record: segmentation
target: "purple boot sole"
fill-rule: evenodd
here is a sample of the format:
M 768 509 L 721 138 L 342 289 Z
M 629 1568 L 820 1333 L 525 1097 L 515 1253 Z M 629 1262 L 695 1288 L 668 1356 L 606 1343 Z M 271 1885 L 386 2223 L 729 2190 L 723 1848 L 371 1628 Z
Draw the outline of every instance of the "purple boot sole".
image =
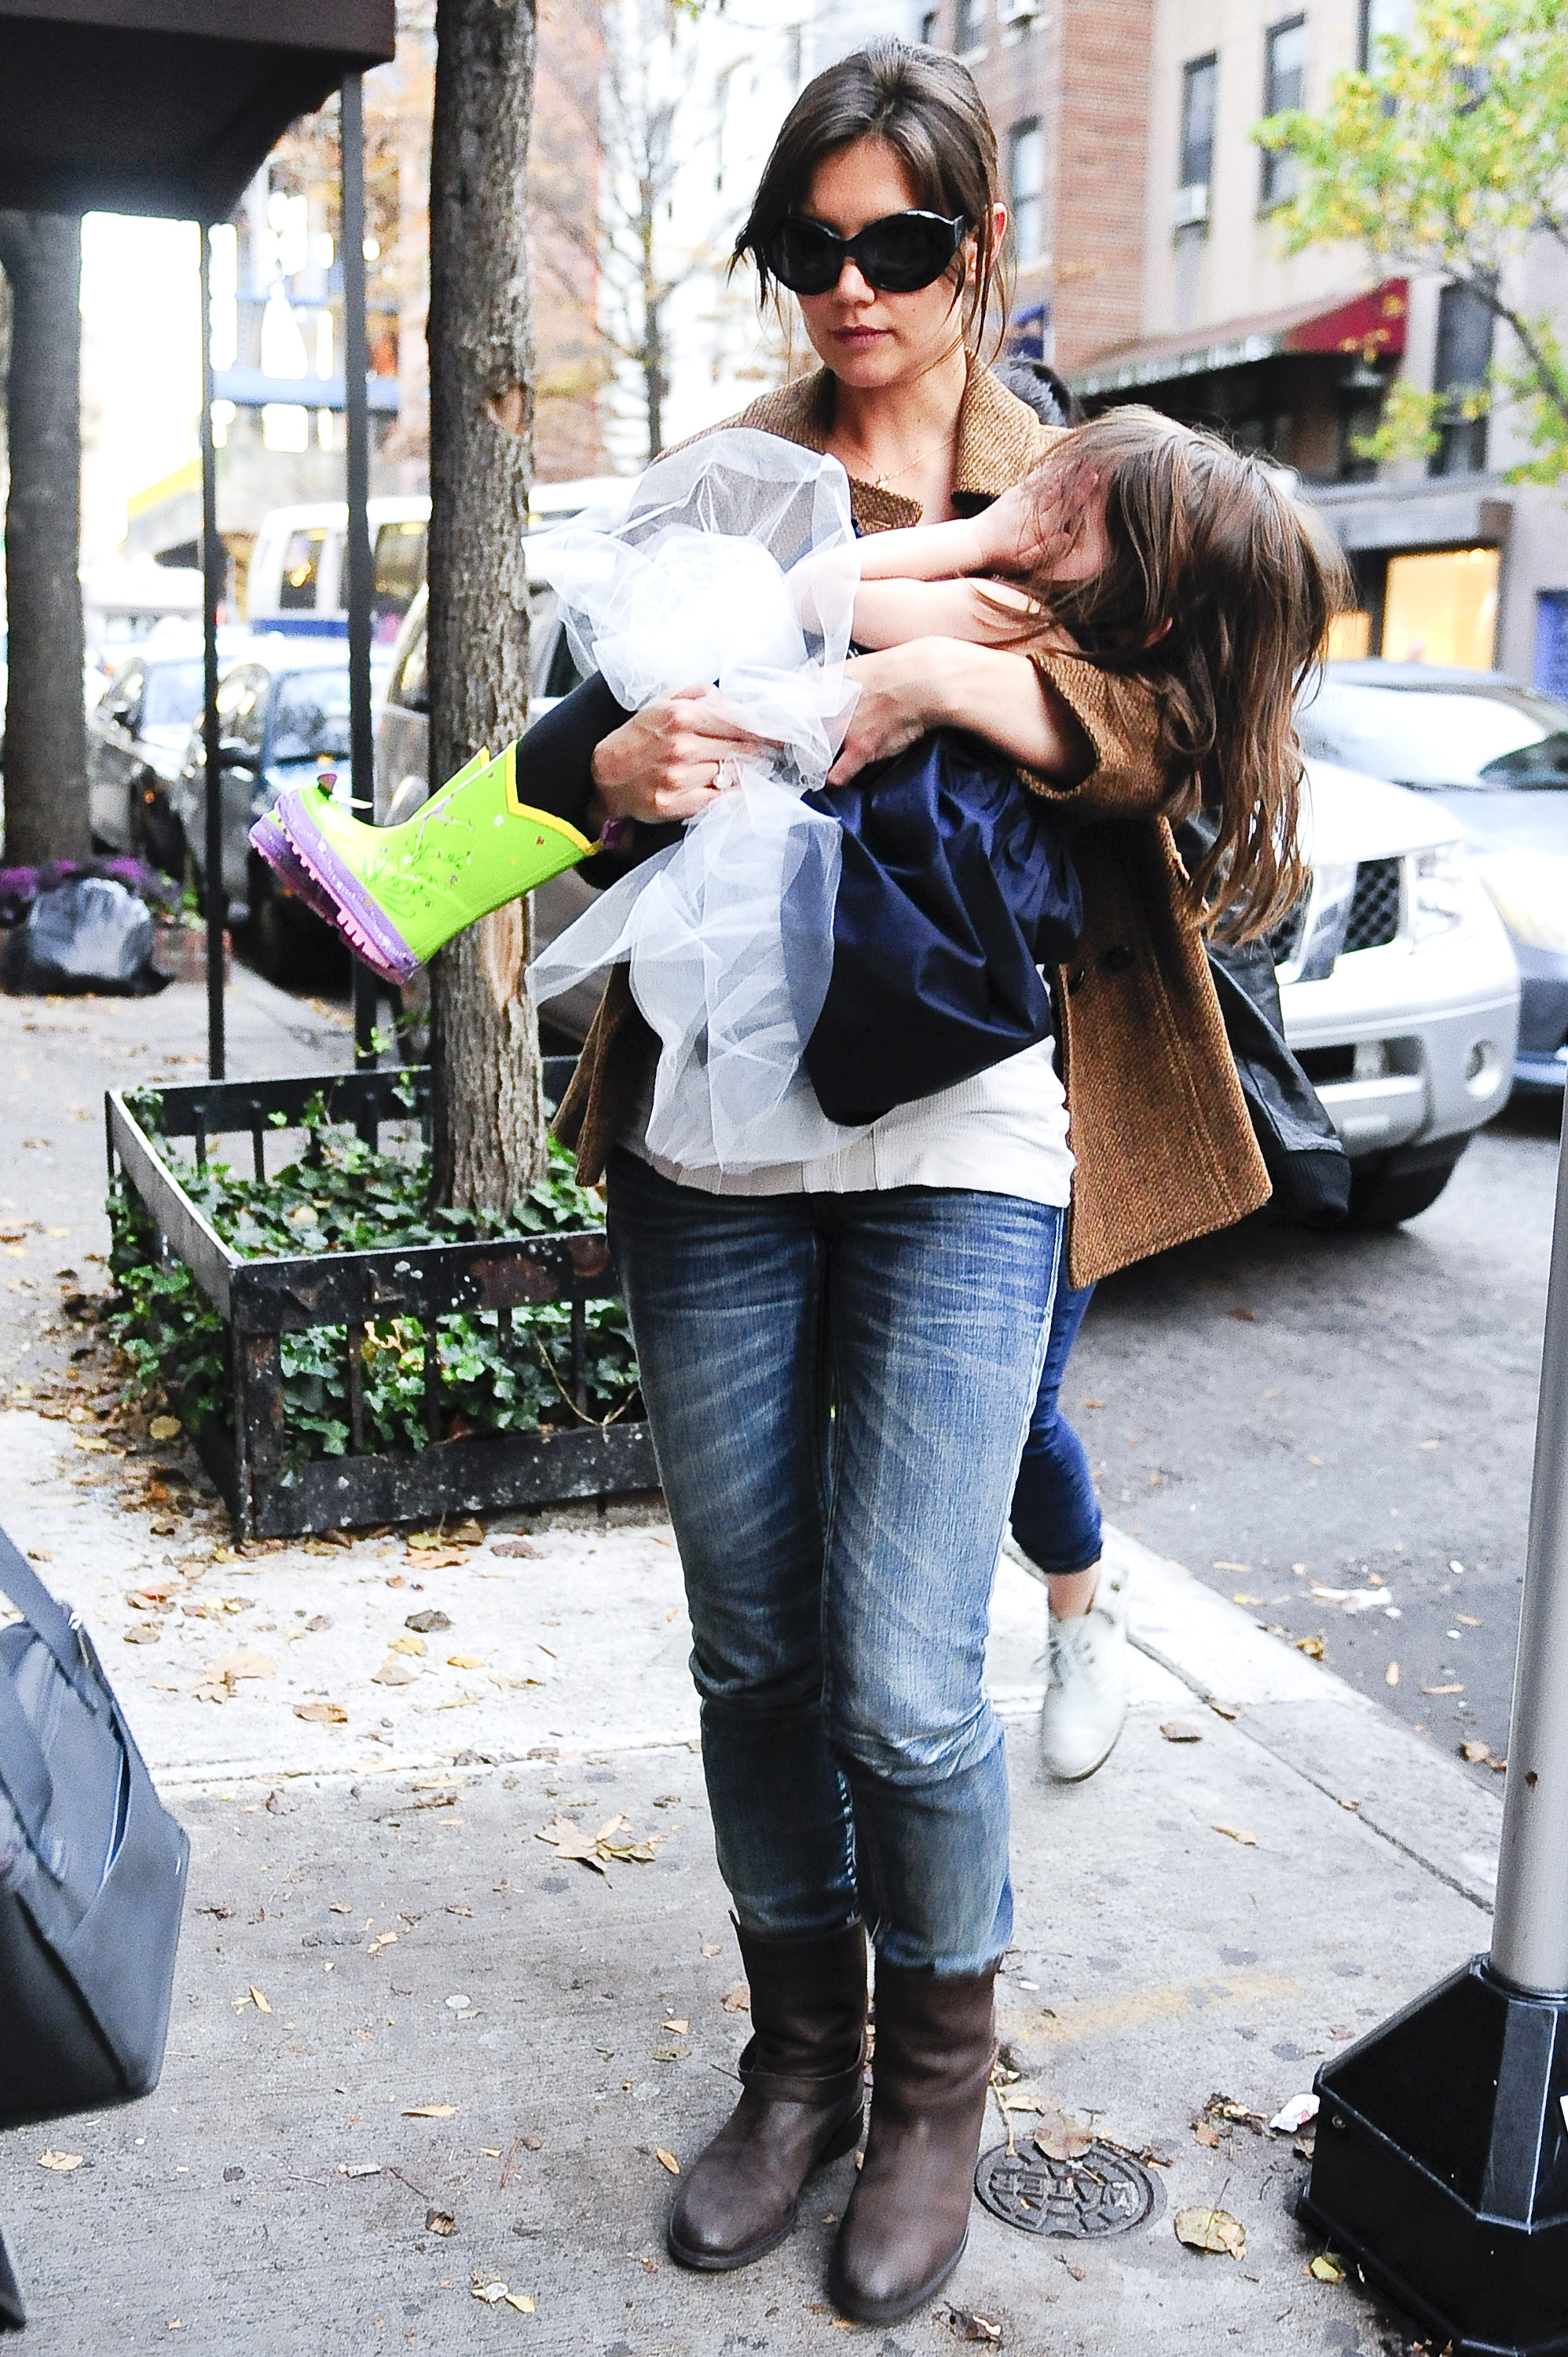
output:
M 274 813 L 292 859 L 308 877 L 317 894 L 360 961 L 390 985 L 400 988 L 420 969 L 420 962 L 395 927 L 367 893 L 312 820 L 304 797 L 297 789 L 282 795 Z

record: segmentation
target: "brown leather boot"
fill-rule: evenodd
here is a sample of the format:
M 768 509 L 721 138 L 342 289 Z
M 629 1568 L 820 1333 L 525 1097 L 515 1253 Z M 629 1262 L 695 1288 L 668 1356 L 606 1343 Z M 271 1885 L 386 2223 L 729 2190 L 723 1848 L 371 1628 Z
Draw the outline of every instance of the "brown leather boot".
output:
M 829 2291 L 844 2316 L 869 2323 L 895 2322 L 932 2296 L 950 2275 L 964 2249 L 994 2045 L 993 2009 L 994 1966 L 980 1975 L 941 1977 L 878 1962 L 875 1984 L 875 2040 L 870 2128 L 865 2159 L 839 2231 L 829 2272 Z
M 697 2159 L 683 2183 L 666 2233 L 671 2255 L 683 2266 L 722 2272 L 746 2265 L 780 2243 L 794 2223 L 801 2190 L 813 2169 L 851 2150 L 859 2141 L 863 2121 L 867 1976 L 865 1932 L 858 1923 L 840 1932 L 799 1940 L 768 1940 L 736 1928 L 749 1984 L 753 2031 L 738 2065 L 744 2091 L 731 2117 Z

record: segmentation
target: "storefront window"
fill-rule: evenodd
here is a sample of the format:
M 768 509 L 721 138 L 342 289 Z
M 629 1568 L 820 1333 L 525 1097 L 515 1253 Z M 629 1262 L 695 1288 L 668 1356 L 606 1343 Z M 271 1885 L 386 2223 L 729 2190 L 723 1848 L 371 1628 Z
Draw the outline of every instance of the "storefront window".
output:
M 1331 620 L 1324 646 L 1324 656 L 1326 661 L 1359 661 L 1369 657 L 1371 651 L 1370 638 L 1371 616 L 1365 608 L 1341 612 Z
M 1392 556 L 1388 564 L 1380 652 L 1385 659 L 1480 670 L 1490 669 L 1494 663 L 1500 554 L 1493 547 Z

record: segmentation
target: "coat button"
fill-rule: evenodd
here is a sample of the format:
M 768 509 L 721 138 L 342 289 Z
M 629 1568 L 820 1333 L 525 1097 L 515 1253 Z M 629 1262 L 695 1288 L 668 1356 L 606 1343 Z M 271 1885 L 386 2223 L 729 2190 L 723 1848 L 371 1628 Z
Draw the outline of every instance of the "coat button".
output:
M 1067 988 L 1069 995 L 1076 994 L 1085 980 L 1085 969 L 1080 966 L 1071 970 L 1067 978 Z
M 1101 969 L 1110 974 L 1121 974 L 1131 968 L 1134 962 L 1133 952 L 1130 946 L 1123 944 L 1115 944 L 1103 952 L 1100 960 Z

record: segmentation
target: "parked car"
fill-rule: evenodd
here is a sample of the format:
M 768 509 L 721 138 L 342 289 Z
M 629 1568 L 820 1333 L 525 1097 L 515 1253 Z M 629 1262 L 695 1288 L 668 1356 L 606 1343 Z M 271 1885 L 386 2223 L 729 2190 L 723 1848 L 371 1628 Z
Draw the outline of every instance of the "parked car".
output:
M 1392 1224 L 1415 1215 L 1437 1199 L 1475 1131 L 1503 1106 L 1509 1092 L 1519 1017 L 1519 975 L 1505 928 L 1469 864 L 1454 821 L 1430 801 L 1325 761 L 1309 761 L 1305 846 L 1312 871 L 1308 893 L 1273 942 L 1288 1041 L 1307 1070 L 1345 1144 L 1353 1169 L 1351 1219 L 1360 1226 Z M 378 823 L 410 816 L 427 794 L 428 702 L 423 596 L 411 608 L 396 647 L 378 737 L 375 799 Z M 533 718 L 578 683 L 554 594 L 542 585 L 531 593 Z M 594 899 L 590 888 L 570 871 L 533 894 L 533 937 L 538 947 L 553 941 Z M 547 1047 L 558 1051 L 580 1047 L 596 1007 L 600 988 L 592 982 L 550 1003 L 544 1028 Z M 424 992 L 418 985 L 408 995 L 416 1048 Z
M 250 850 L 249 830 L 287 788 L 306 783 L 325 770 L 336 772 L 336 796 L 346 802 L 351 799 L 349 671 L 343 644 L 271 639 L 228 670 L 219 684 L 220 738 L 223 881 L 233 922 L 250 924 L 264 971 L 282 973 L 303 928 L 315 929 L 325 941 L 331 931 L 278 887 L 272 870 Z M 199 888 L 206 889 L 205 768 L 200 725 L 193 728 L 170 798 Z
M 92 840 L 102 849 L 137 856 L 176 876 L 183 870 L 183 836 L 169 803 L 169 792 L 179 772 L 193 725 L 199 724 L 203 703 L 204 670 L 199 639 L 169 640 L 156 650 L 150 647 L 121 664 L 86 719 Z
M 1311 882 L 1303 901 L 1273 939 L 1287 1039 L 1339 1131 L 1352 1166 L 1351 1221 L 1360 1226 L 1391 1225 L 1416 1215 L 1435 1201 L 1477 1129 L 1501 1109 L 1509 1093 L 1519 1021 L 1520 977 L 1508 935 L 1447 813 L 1423 797 L 1323 760 L 1309 758 L 1304 834 Z
M 1455 824 L 1508 927 L 1520 971 L 1522 996 L 1514 1081 L 1528 1088 L 1563 1088 L 1568 1060 L 1568 705 L 1503 674 L 1369 660 L 1328 665 L 1319 692 L 1301 715 L 1304 742 L 1326 757 L 1420 792 Z

